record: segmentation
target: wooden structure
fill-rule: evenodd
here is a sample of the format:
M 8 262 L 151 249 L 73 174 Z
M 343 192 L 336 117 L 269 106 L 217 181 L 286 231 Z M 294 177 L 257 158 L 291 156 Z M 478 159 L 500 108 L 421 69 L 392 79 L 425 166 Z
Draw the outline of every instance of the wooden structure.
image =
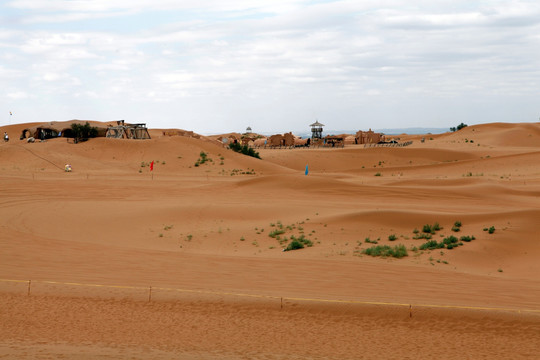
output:
M 318 139 L 322 139 L 322 131 L 323 131 L 322 127 L 326 125 L 319 123 L 317 120 L 315 123 L 311 124 L 312 140 Z
M 331 135 L 324 137 L 324 146 L 327 147 L 344 147 L 344 137 L 342 136 L 329 136 Z
M 106 136 L 107 138 L 126 139 L 150 139 L 149 133 L 145 123 L 129 124 L 125 124 L 123 120 L 117 121 L 117 126 L 108 126 Z

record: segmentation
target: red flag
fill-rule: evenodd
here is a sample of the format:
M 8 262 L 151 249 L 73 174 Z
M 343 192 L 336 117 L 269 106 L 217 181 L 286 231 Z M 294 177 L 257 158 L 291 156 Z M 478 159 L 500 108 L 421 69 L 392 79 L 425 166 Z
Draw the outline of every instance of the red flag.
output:
M 154 161 L 152 161 L 150 165 L 150 171 L 153 171 Z

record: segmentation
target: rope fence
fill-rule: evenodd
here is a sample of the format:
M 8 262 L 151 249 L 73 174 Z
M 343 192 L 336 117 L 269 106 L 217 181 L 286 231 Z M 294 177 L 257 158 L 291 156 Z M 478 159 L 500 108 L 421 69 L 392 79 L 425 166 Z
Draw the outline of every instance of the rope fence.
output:
M 280 303 L 280 307 L 283 308 L 284 302 L 306 302 L 324 304 L 346 304 L 369 305 L 408 308 L 411 317 L 415 308 L 449 309 L 500 312 L 507 312 L 521 314 L 536 314 L 540 315 L 540 309 L 522 309 L 498 307 L 487 307 L 414 303 L 407 303 L 372 301 L 347 300 L 333 299 L 310 298 L 296 297 L 287 297 L 267 295 L 241 293 L 235 292 L 187 289 L 149 286 L 148 287 L 138 286 L 97 284 L 72 282 L 65 282 L 41 280 L 40 281 L 26 280 L 0 279 L 0 283 L 7 283 L 23 285 L 27 296 L 31 296 L 37 284 L 53 286 L 95 288 L 119 290 L 133 290 L 137 291 L 137 298 L 147 300 L 148 302 L 155 301 L 155 292 L 167 292 L 197 295 L 207 295 L 223 297 L 232 297 L 248 299 L 261 299 L 275 301 Z

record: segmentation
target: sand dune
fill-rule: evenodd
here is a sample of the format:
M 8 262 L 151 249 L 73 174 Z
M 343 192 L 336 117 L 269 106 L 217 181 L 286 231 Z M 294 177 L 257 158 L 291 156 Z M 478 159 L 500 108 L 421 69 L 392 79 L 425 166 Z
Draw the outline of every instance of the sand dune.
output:
M 0 355 L 9 358 L 63 357 L 81 359 L 103 356 L 109 358 L 263 359 L 454 358 L 533 358 L 540 344 L 540 238 L 537 231 L 540 212 L 540 124 L 492 124 L 469 126 L 457 132 L 438 135 L 402 136 L 415 142 L 404 148 L 366 148 L 354 145 L 336 149 L 259 149 L 262 160 L 235 153 L 210 137 L 163 135 L 163 130 L 151 128 L 152 140 L 122 140 L 99 138 L 75 145 L 62 137 L 32 144 L 17 139 L 26 124 L 1 127 L 10 133 L 12 141 L 0 144 L 0 297 Z M 427 223 L 441 225 L 431 239 L 440 242 L 451 235 L 476 237 L 453 249 L 417 250 L 427 239 L 415 239 Z M 405 245 L 409 255 L 401 259 L 370 257 L 362 252 L 374 245 Z M 314 245 L 297 251 L 281 251 L 292 238 L 303 236 Z M 436 342 L 436 346 L 426 346 L 428 332 Z M 64 173 L 64 164 L 71 164 L 74 172 Z M 148 287 L 154 287 L 152 301 L 148 302 Z M 462 224 L 458 232 L 451 230 L 457 220 Z M 31 296 L 27 296 L 27 281 L 31 279 Z M 279 228 L 280 238 L 268 236 Z M 373 305 L 378 301 L 393 305 Z

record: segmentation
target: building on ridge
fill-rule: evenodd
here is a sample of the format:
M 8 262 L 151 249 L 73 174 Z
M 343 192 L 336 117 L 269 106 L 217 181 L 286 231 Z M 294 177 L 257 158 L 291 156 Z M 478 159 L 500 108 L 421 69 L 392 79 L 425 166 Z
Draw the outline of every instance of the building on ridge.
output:
M 318 140 L 322 139 L 322 134 L 323 130 L 322 127 L 326 125 L 319 123 L 317 120 L 316 122 L 310 125 L 311 126 L 312 140 Z

